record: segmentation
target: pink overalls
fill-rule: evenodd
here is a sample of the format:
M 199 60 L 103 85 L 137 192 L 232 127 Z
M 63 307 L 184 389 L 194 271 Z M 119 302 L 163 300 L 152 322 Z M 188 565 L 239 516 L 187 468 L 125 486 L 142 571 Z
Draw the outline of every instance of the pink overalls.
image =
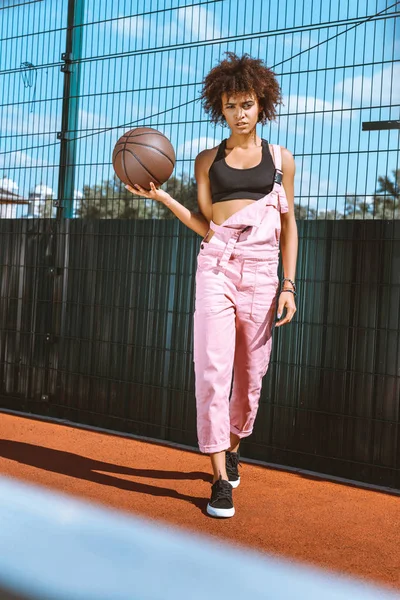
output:
M 277 269 L 279 260 L 280 212 L 289 212 L 284 186 L 275 181 L 273 189 L 269 194 L 238 211 L 218 226 L 211 220 L 210 227 L 215 233 L 208 243 L 204 237 L 197 260 L 194 326 L 194 356 L 198 443 L 201 453 L 216 453 L 230 448 L 230 431 L 242 438 L 251 435 L 258 408 L 263 375 L 267 372 L 271 350 L 275 310 L 279 287 Z M 277 175 L 276 179 L 281 180 L 281 154 L 279 145 L 273 145 Z M 233 386 L 230 402 L 229 398 L 233 369 Z

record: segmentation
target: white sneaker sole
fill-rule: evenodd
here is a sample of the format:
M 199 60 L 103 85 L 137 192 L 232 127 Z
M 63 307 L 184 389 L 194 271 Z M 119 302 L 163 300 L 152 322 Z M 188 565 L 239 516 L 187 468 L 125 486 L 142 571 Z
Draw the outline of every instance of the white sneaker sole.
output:
M 238 480 L 234 481 L 229 481 L 229 482 L 232 487 L 233 488 L 237 488 L 239 486 L 240 482 L 240 478 L 239 476 Z
M 207 506 L 207 513 L 212 516 L 216 517 L 225 518 L 234 516 L 235 512 L 235 508 L 233 507 L 229 509 L 222 509 L 211 507 L 209 503 Z

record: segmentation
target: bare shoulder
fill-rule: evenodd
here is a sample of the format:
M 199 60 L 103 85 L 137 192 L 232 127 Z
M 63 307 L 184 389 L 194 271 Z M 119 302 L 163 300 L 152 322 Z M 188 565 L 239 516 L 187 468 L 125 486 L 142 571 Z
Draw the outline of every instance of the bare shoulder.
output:
M 218 145 L 210 149 L 206 149 L 202 151 L 196 156 L 195 163 L 196 171 L 208 173 L 210 167 L 213 162 L 218 151 Z
M 294 175 L 295 169 L 295 161 L 293 155 L 290 150 L 286 148 L 281 146 L 282 169 L 282 171 L 288 173 L 293 173 Z

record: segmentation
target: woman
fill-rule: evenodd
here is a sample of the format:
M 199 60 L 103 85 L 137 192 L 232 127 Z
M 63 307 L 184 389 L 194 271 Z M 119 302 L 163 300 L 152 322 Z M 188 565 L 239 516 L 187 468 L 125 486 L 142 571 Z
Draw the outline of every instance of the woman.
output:
M 262 379 L 267 371 L 271 349 L 273 327 L 290 323 L 296 310 L 295 303 L 296 287 L 294 283 L 298 241 L 294 209 L 294 186 L 295 164 L 291 151 L 276 145 L 272 146 L 257 135 L 256 124 L 276 119 L 276 105 L 282 104 L 280 88 L 273 72 L 258 59 L 227 52 L 227 56 L 205 77 L 201 96 L 204 110 L 210 114 L 211 121 L 229 127 L 231 135 L 218 146 L 201 152 L 194 161 L 200 213 L 192 213 L 166 193 L 152 184 L 149 193 L 136 185 L 136 191 L 127 185 L 130 192 L 162 202 L 187 226 L 203 237 L 197 261 L 194 325 L 194 355 L 198 437 L 200 451 L 210 455 L 214 475 L 207 512 L 214 517 L 231 517 L 235 513 L 231 490 L 240 483 L 238 469 L 240 440 L 252 433 L 260 396 Z M 280 244 L 284 276 L 280 290 L 277 276 Z M 273 321 L 277 303 L 279 320 L 286 308 L 285 318 L 278 322 Z M 232 392 L 229 400 L 233 369 L 234 374 Z

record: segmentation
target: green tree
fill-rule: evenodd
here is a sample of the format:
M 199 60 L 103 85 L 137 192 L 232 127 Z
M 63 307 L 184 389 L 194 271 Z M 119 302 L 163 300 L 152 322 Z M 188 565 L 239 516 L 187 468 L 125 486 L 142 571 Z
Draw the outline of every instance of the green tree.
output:
M 101 183 L 93 186 L 84 185 L 83 190 L 83 197 L 76 211 L 76 215 L 81 218 L 156 219 L 164 219 L 175 218 L 174 214 L 162 203 L 134 195 L 126 189 L 123 184 L 115 174 L 111 180 L 105 180 Z M 183 173 L 181 178 L 173 176 L 161 187 L 173 197 L 194 212 L 198 211 L 197 200 L 197 185 L 194 179 Z
M 342 218 L 342 214 L 336 210 L 328 210 L 324 211 L 319 211 L 316 218 L 320 220 L 338 220 Z
M 387 176 L 378 176 L 378 187 L 373 197 L 372 203 L 367 203 L 364 196 L 346 196 L 345 203 L 345 210 L 344 219 L 400 219 L 400 169 L 392 171 L 394 177 L 393 181 Z
M 162 187 L 165 191 L 191 211 L 195 212 L 199 211 L 197 199 L 197 184 L 194 178 L 190 177 L 184 172 L 180 178 L 174 176 L 169 179 Z M 175 218 L 173 214 L 170 210 L 162 207 L 168 211 L 164 218 Z
M 176 217 L 168 208 L 161 203 L 131 194 L 115 174 L 112 179 L 93 186 L 84 186 L 82 199 L 76 213 L 78 217 L 85 218 L 151 219 L 172 219 Z M 340 213 L 336 210 L 317 211 L 316 209 L 295 204 L 295 218 L 299 220 L 330 219 L 400 219 L 400 168 L 393 171 L 394 181 L 387 176 L 378 177 L 378 187 L 373 197 L 373 203 L 367 203 L 364 196 L 346 196 L 345 201 L 344 214 Z M 161 187 L 183 205 L 193 212 L 199 212 L 197 200 L 197 185 L 195 179 L 184 173 L 180 177 L 173 176 Z M 50 216 L 51 206 L 51 200 L 47 198 L 43 216 Z
M 373 218 L 371 210 L 371 205 L 366 202 L 365 196 L 349 196 L 345 195 L 345 202 L 344 213 L 342 217 L 344 220 L 361 219 L 365 220 Z
M 387 176 L 378 176 L 378 182 L 379 186 L 373 198 L 371 210 L 374 219 L 400 219 L 400 168 L 392 171 L 394 177 L 393 181 Z
M 296 220 L 304 220 L 309 219 L 307 220 L 315 219 L 317 215 L 316 210 L 312 208 L 304 206 L 302 206 L 298 203 L 295 203 L 294 208 L 294 212 Z
M 80 204 L 76 211 L 77 216 L 83 218 L 139 218 L 140 208 L 138 199 L 131 194 L 124 186 L 115 174 L 112 180 L 105 180 L 101 183 L 93 186 L 84 185 L 83 190 L 83 197 L 80 201 Z

